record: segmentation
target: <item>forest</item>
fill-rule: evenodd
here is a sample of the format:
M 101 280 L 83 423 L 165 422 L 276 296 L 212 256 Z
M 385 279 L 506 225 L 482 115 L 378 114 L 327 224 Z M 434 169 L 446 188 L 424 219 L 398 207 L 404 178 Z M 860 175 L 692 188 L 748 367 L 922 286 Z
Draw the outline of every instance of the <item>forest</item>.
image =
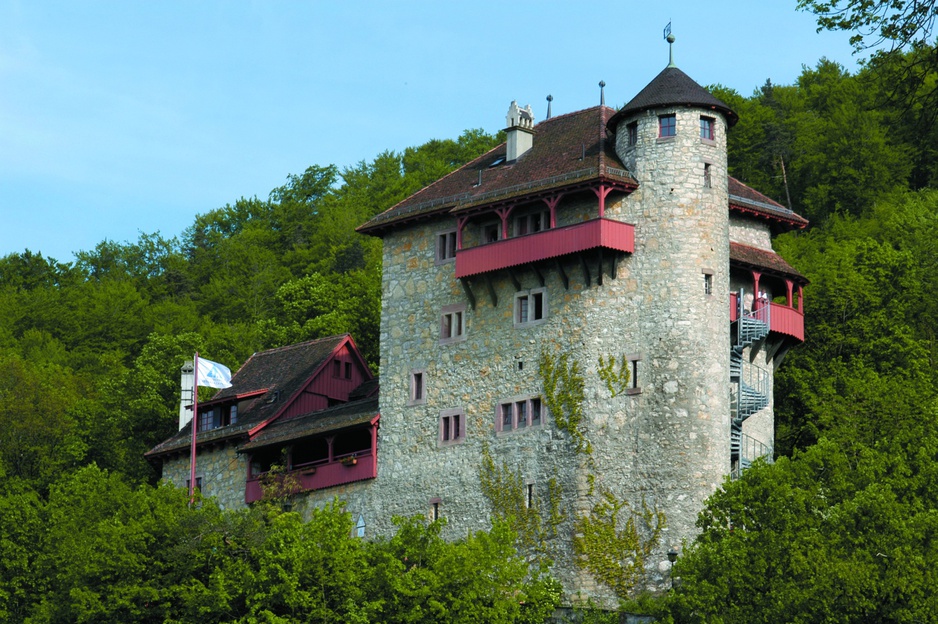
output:
M 208 500 L 189 508 L 184 493 L 162 483 L 142 454 L 176 430 L 179 366 L 197 350 L 235 369 L 254 351 L 338 333 L 352 333 L 372 367 L 377 366 L 381 270 L 380 241 L 354 232 L 359 224 L 504 140 L 477 129 L 455 138 L 436 140 L 345 168 L 314 164 L 263 198 L 242 198 L 198 216 L 181 235 L 142 234 L 135 242 L 103 241 L 66 263 L 26 250 L 0 258 L 0 622 L 424 622 L 542 622 L 561 599 L 557 583 L 518 549 L 508 523 L 451 544 L 440 539 L 438 525 L 402 518 L 397 535 L 372 542 L 350 538 L 351 521 L 337 503 L 306 521 L 271 504 L 227 513 Z M 938 48 L 931 37 L 936 3 L 849 3 L 838 13 L 825 3 L 801 0 L 800 7 L 817 13 L 820 27 L 866 33 L 871 28 L 891 46 L 856 35 L 853 41 L 866 60 L 855 74 L 826 58 L 806 67 L 793 85 L 766 84 L 747 95 L 714 84 L 708 88 L 739 114 L 740 122 L 728 135 L 729 173 L 811 220 L 809 229 L 778 237 L 775 249 L 811 281 L 806 291 L 806 342 L 788 355 L 776 378 L 776 461 L 759 463 L 714 493 L 699 518 L 700 537 L 684 547 L 671 573 L 680 582 L 666 596 L 623 596 L 623 608 L 678 622 L 938 622 L 938 335 L 938 222 Z

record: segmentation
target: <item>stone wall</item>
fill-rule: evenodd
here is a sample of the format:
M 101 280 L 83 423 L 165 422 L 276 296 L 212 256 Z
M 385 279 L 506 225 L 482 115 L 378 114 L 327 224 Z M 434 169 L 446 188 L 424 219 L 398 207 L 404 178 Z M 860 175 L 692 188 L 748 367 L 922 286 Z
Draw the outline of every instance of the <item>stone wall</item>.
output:
M 772 251 L 771 236 L 771 231 L 769 227 L 765 222 L 732 214 L 729 221 L 730 231 L 730 241 L 770 251 Z
M 245 486 L 247 471 L 247 465 L 245 456 L 238 454 L 236 446 L 232 444 L 226 444 L 219 446 L 215 446 L 208 450 L 199 450 L 196 459 L 196 477 L 201 480 L 202 495 L 209 497 L 214 497 L 222 509 L 236 509 L 245 507 Z M 162 477 L 180 488 L 186 488 L 190 475 L 190 459 L 188 454 L 163 460 Z

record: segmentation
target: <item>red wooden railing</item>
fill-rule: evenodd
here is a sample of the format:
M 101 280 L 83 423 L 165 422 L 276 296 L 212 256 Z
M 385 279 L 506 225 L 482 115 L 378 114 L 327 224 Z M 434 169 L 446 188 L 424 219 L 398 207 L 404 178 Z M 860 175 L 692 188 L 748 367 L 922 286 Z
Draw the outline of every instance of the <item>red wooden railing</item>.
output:
M 783 304 L 771 302 L 770 321 L 770 331 L 793 337 L 800 341 L 804 342 L 804 316 L 802 312 Z M 738 293 L 730 293 L 730 321 L 735 322 L 738 317 Z
M 634 225 L 604 218 L 599 218 L 572 225 L 499 241 L 466 249 L 457 250 L 455 272 L 457 278 L 471 276 L 596 248 L 604 248 L 627 253 L 634 253 Z
M 375 451 L 371 449 L 355 453 L 354 464 L 349 456 L 335 458 L 330 462 L 316 463 L 297 468 L 286 473 L 298 486 L 299 491 L 317 490 L 353 482 L 377 478 L 377 461 Z M 264 474 L 253 476 L 247 480 L 245 494 L 245 503 L 251 503 L 261 499 L 263 495 L 261 484 Z

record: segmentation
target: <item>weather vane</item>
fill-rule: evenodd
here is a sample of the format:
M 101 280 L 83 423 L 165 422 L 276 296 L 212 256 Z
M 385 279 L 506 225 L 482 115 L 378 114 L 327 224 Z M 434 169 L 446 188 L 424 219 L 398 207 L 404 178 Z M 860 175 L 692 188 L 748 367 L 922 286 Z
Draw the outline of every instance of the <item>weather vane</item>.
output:
M 669 45 L 669 67 L 675 67 L 673 56 L 673 45 L 675 38 L 671 33 L 671 22 L 670 19 L 663 32 L 664 39 L 668 41 Z

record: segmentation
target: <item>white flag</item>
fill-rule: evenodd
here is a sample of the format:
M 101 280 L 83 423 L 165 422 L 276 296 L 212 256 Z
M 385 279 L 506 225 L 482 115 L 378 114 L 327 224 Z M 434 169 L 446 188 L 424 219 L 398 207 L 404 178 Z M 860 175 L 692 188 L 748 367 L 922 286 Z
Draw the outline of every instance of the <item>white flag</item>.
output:
M 223 388 L 231 387 L 231 373 L 229 369 L 223 365 L 209 360 L 198 358 L 198 378 L 197 385 L 202 387 Z

